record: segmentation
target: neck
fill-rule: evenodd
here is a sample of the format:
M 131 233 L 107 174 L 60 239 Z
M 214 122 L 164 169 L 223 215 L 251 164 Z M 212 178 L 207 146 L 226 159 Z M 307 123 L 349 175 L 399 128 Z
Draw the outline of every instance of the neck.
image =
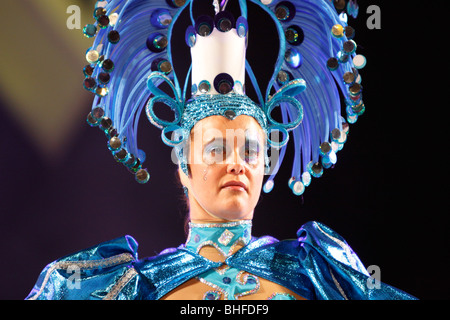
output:
M 216 221 L 195 220 L 189 223 L 189 231 L 188 238 L 186 242 L 186 248 L 195 252 L 199 253 L 202 248 L 208 246 L 214 248 L 226 258 L 230 256 L 240 248 L 248 244 L 251 239 L 251 228 L 252 224 L 251 220 L 224 221 L 220 222 Z

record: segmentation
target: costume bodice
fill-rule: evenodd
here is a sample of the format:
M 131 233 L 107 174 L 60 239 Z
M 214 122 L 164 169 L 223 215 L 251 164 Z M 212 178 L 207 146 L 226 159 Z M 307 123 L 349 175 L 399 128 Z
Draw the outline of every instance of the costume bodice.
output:
M 185 248 L 199 254 L 209 260 L 221 263 L 220 266 L 216 267 L 201 274 L 165 295 L 162 299 L 182 300 L 186 299 L 197 300 L 234 300 L 238 299 L 275 300 L 295 300 L 304 299 L 293 291 L 273 282 L 226 264 L 225 260 L 249 243 L 252 239 L 251 232 L 252 223 L 250 219 L 232 222 L 220 223 L 190 223 L 188 237 Z

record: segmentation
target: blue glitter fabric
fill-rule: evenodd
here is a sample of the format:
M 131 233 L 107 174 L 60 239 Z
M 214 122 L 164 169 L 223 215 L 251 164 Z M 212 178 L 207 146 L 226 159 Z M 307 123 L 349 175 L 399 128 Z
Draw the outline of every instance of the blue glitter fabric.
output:
M 81 300 L 113 299 L 128 300 L 157 300 L 187 281 L 221 266 L 221 262 L 210 261 L 184 245 L 166 250 L 157 256 L 143 259 L 137 259 L 137 242 L 129 235 L 78 252 L 55 261 L 45 267 L 27 298 L 31 300 Z M 271 281 L 287 288 L 309 300 L 415 300 L 416 298 L 403 291 L 381 282 L 375 284 L 360 260 L 343 238 L 325 225 L 317 222 L 308 222 L 297 231 L 297 239 L 281 241 L 269 236 L 256 238 L 252 237 L 248 244 L 226 259 L 225 263 L 231 267 Z

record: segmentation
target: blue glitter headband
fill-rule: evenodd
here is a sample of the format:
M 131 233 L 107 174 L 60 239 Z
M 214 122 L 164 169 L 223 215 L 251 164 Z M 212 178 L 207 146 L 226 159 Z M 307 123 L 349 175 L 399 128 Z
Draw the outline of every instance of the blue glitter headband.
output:
M 285 134 L 282 142 L 273 142 L 268 138 L 269 145 L 279 148 L 280 152 L 278 160 L 264 186 L 264 191 L 268 192 L 274 187 L 274 179 L 283 160 L 290 133 L 295 148 L 291 179 L 288 183 L 294 194 L 301 195 L 314 177 L 321 177 L 323 169 L 331 167 L 337 160 L 337 152 L 341 150 L 347 138 L 349 128 L 366 109 L 362 99 L 362 89 L 359 71 L 366 63 L 364 56 L 356 54 L 357 45 L 353 40 L 354 31 L 347 23 L 347 14 L 356 17 L 358 9 L 356 1 L 340 2 L 331 2 L 327 0 L 293 0 L 289 1 L 273 0 L 238 0 L 241 16 L 235 19 L 223 13 L 227 11 L 216 2 L 216 17 L 193 19 L 193 3 L 198 0 L 110 0 L 97 2 L 94 12 L 95 22 L 86 26 L 83 31 L 86 37 L 95 37 L 93 44 L 86 52 L 87 65 L 84 69 L 84 88 L 96 94 L 87 121 L 92 126 L 98 126 L 107 136 L 108 146 L 116 160 L 122 163 L 134 174 L 138 182 L 143 183 L 149 181 L 149 174 L 143 166 L 146 156 L 137 143 L 138 120 L 144 109 L 151 123 L 162 129 L 162 139 L 166 144 L 179 149 L 196 122 L 211 115 L 221 115 L 229 117 L 245 114 L 254 117 L 267 133 L 277 130 Z M 260 88 L 251 67 L 252 61 L 245 61 L 245 70 L 257 94 L 257 101 L 253 101 L 245 95 L 239 81 L 232 79 L 225 92 L 210 81 L 193 83 L 191 90 L 193 97 L 187 100 L 187 86 L 190 70 L 182 88 L 172 62 L 172 46 L 174 26 L 182 13 L 189 12 L 192 24 L 186 32 L 185 42 L 192 47 L 198 37 L 207 37 L 214 27 L 225 33 L 231 28 L 241 37 L 246 38 L 249 31 L 247 20 L 247 2 L 257 6 L 274 21 L 279 41 L 279 51 L 277 59 L 272 67 L 274 71 L 266 88 Z M 153 107 L 159 101 L 174 110 L 175 120 L 171 122 L 164 121 L 154 114 Z M 281 111 L 282 121 L 276 122 L 270 114 L 276 107 Z M 158 88 L 164 82 L 173 90 L 171 96 Z M 218 94 L 204 94 L 205 85 L 220 91 Z M 174 132 L 175 139 L 166 136 Z M 250 28 L 257 29 L 257 21 Z M 183 157 L 179 162 L 183 169 Z M 341 106 L 340 92 L 343 97 Z

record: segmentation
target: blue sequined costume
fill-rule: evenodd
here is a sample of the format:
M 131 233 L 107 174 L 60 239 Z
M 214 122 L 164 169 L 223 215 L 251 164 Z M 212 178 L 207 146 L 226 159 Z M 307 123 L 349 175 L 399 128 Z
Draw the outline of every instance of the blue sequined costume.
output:
M 122 300 L 159 299 L 190 279 L 205 277 L 223 263 L 211 261 L 198 254 L 195 246 L 192 241 L 203 243 L 209 239 L 201 239 L 201 232 L 198 236 L 189 237 L 187 243 L 176 248 L 166 250 L 154 257 L 138 259 L 137 252 L 137 242 L 128 235 L 78 252 L 55 261 L 47 266 L 42 272 L 27 299 L 62 299 L 66 300 L 91 299 L 117 299 Z M 246 280 L 247 293 L 251 293 L 251 285 L 255 286 L 255 281 L 248 280 L 260 277 L 271 281 L 289 289 L 306 299 L 331 300 L 358 299 L 381 300 L 408 300 L 416 298 L 383 282 L 374 283 L 360 260 L 341 236 L 321 223 L 309 221 L 297 231 L 297 239 L 280 241 L 270 236 L 256 238 L 247 233 L 241 240 L 247 245 L 225 259 L 225 263 L 232 269 L 245 271 L 252 275 Z M 233 286 L 233 280 L 221 286 L 225 291 L 227 285 Z M 224 239 L 224 244 L 232 243 L 230 239 Z M 227 234 L 222 234 L 222 238 L 227 238 Z M 234 284 L 237 290 L 243 290 Z M 233 298 L 231 294 L 228 299 Z

